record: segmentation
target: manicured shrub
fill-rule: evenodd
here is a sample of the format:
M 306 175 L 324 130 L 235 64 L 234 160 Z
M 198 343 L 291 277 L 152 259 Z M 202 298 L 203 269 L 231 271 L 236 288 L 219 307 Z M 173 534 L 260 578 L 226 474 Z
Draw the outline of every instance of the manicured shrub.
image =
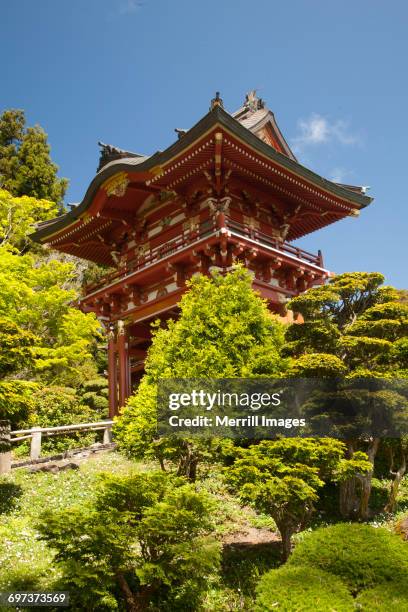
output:
M 341 612 L 351 612 L 354 608 L 354 601 L 347 588 L 338 578 L 326 572 L 310 567 L 290 567 L 286 565 L 276 570 L 272 570 L 264 575 L 261 579 L 257 589 L 257 596 L 255 608 L 256 612 L 281 611 L 294 612 L 301 611 L 326 612 L 330 611 Z
M 103 377 L 92 379 L 84 382 L 79 393 L 80 401 L 82 403 L 96 411 L 100 418 L 103 419 L 108 417 L 108 384 L 107 379 Z
M 183 479 L 170 476 L 162 472 L 150 472 L 120 476 L 111 474 L 102 477 L 94 502 L 70 507 L 58 512 L 50 511 L 44 513 L 38 526 L 40 533 L 55 554 L 55 565 L 62 574 L 58 590 L 70 590 L 73 609 L 98 612 L 107 609 L 178 611 L 195 610 L 207 588 L 209 577 L 218 571 L 220 562 L 220 545 L 211 535 L 216 502 L 206 491 L 200 491 Z
M 408 546 L 395 535 L 382 528 L 375 528 L 368 525 L 354 524 L 337 524 L 337 525 L 321 528 L 306 536 L 302 542 L 297 545 L 289 561 L 291 567 L 307 566 L 325 570 L 338 577 L 355 593 L 365 588 L 393 581 L 408 581 Z
M 382 584 L 370 589 L 365 590 L 360 593 L 356 601 L 362 611 L 367 612 L 382 612 L 385 610 L 388 612 L 408 612 L 408 584 L 400 582 L 392 582 L 394 583 Z

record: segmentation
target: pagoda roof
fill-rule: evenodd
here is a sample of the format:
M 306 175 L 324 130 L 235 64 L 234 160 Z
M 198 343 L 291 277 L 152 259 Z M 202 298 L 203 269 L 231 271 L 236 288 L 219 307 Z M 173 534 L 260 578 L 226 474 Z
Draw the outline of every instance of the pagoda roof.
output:
M 341 185 L 324 178 L 302 165 L 297 161 L 283 137 L 276 123 L 273 113 L 257 100 L 256 107 L 247 103 L 232 115 L 223 109 L 217 98 L 210 110 L 203 118 L 164 151 L 158 151 L 149 157 L 111 147 L 113 155 L 118 156 L 102 166 L 89 185 L 82 202 L 61 216 L 38 224 L 35 231 L 31 236 L 33 240 L 43 243 L 50 242 L 51 237 L 65 233 L 70 226 L 78 226 L 79 222 L 94 214 L 93 202 L 97 199 L 101 199 L 100 193 L 109 180 L 121 173 L 125 173 L 138 183 L 140 189 L 152 184 L 158 189 L 166 189 L 180 164 L 178 160 L 188 160 L 202 149 L 198 146 L 209 138 L 218 130 L 224 131 L 229 140 L 232 153 L 242 152 L 243 163 L 257 163 L 262 174 L 264 183 L 271 185 L 274 180 L 286 181 L 284 192 L 289 193 L 287 188 L 301 190 L 302 198 L 318 198 L 326 204 L 325 217 L 316 218 L 292 233 L 287 239 L 292 240 L 346 216 L 358 214 L 358 210 L 370 204 L 372 198 L 366 196 L 364 188 Z M 273 133 L 273 145 L 258 137 L 259 129 L 269 126 Z M 337 217 L 330 218 L 330 205 L 335 206 Z M 198 163 L 199 155 L 189 163 L 189 168 Z M 339 218 L 339 209 L 344 213 Z
M 291 158 L 292 160 L 297 161 L 295 156 L 290 148 L 281 131 L 276 121 L 274 114 L 270 109 L 266 107 L 265 103 L 262 99 L 257 97 L 255 89 L 247 94 L 243 106 L 231 115 L 251 132 L 264 140 L 267 136 L 268 132 L 262 129 L 271 130 L 269 142 L 275 149 Z

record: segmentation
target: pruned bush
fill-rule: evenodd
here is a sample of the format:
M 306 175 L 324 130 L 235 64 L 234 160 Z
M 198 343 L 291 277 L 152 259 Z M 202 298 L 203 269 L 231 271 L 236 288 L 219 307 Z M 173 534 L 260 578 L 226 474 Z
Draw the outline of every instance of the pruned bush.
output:
M 82 610 L 126 609 L 132 610 L 157 609 L 170 611 L 196 609 L 200 599 L 206 590 L 209 576 L 218 570 L 220 562 L 220 546 L 210 534 L 213 528 L 213 515 L 216 505 L 211 496 L 189 484 L 183 479 L 170 476 L 160 471 L 127 476 L 105 475 L 93 503 L 75 506 L 59 512 L 48 512 L 43 515 L 39 528 L 43 538 L 55 553 L 55 562 L 62 575 L 58 589 L 71 591 L 73 605 Z
M 365 612 L 383 612 L 385 609 L 388 612 L 408 612 L 408 587 L 407 583 L 397 582 L 382 584 L 373 588 L 362 591 L 358 596 L 356 601 L 360 609 Z
M 338 524 L 333 526 L 318 529 L 305 537 L 296 547 L 288 563 L 291 567 L 306 566 L 327 571 L 341 579 L 355 593 L 365 588 L 392 581 L 408 581 L 408 546 L 396 536 L 385 529 L 358 524 Z
M 84 382 L 80 391 L 80 398 L 82 403 L 96 411 L 101 419 L 103 418 L 107 418 L 108 414 L 108 383 L 105 377 L 99 377 Z
M 276 570 L 272 570 L 262 576 L 257 589 L 257 596 L 255 608 L 256 612 L 281 611 L 293 612 L 302 611 L 325 612 L 329 610 L 339 612 L 349 612 L 354 609 L 354 601 L 347 588 L 338 578 L 324 571 L 309 567 L 290 567 L 286 565 Z
M 246 449 L 240 447 L 236 449 L 237 458 L 234 464 L 226 470 L 226 480 L 242 501 L 255 506 L 258 511 L 270 515 L 274 520 L 282 538 L 282 552 L 283 560 L 287 559 L 291 551 L 291 538 L 295 533 L 304 529 L 313 514 L 315 505 L 318 500 L 318 490 L 323 486 L 325 481 L 342 480 L 350 474 L 367 470 L 370 465 L 362 453 L 355 453 L 352 459 L 347 460 L 343 458 L 345 447 L 341 442 L 331 439 L 324 440 L 302 439 L 285 439 L 273 441 L 265 440 Z

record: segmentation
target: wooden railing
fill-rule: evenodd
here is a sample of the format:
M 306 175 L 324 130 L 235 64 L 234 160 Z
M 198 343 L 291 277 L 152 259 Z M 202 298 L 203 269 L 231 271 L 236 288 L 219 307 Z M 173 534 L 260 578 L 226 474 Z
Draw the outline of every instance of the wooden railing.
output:
M 112 430 L 113 420 L 106 420 L 95 422 L 42 428 L 36 427 L 29 429 L 11 431 L 3 424 L 1 439 L 3 445 L 10 447 L 10 445 L 30 439 L 30 460 L 34 461 L 40 458 L 41 454 L 42 437 L 47 437 L 81 431 L 90 431 L 103 430 L 103 443 L 106 444 L 112 442 Z M 9 448 L 4 452 L 0 452 L 0 474 L 7 473 L 11 470 L 11 449 Z
M 204 237 L 215 234 L 216 227 L 209 219 L 201 224 L 199 230 L 191 233 L 182 229 L 180 234 L 166 242 L 158 245 L 148 250 L 145 255 L 139 257 L 128 262 L 122 267 L 114 272 L 101 278 L 96 283 L 88 284 L 85 288 L 85 295 L 95 291 L 122 278 L 127 275 L 142 269 L 170 255 L 179 251 L 187 246 L 191 246 L 203 239 Z M 322 256 L 320 252 L 316 255 L 278 239 L 256 229 L 252 229 L 247 226 L 227 217 L 226 222 L 227 228 L 243 237 L 250 238 L 262 245 L 274 248 L 284 253 L 295 257 L 302 261 L 321 267 L 323 267 Z
M 228 228 L 244 237 L 248 237 L 262 245 L 268 246 L 295 257 L 305 262 L 321 267 L 323 264 L 321 252 L 319 251 L 317 255 L 308 252 L 300 248 L 283 241 L 275 238 L 257 229 L 248 227 L 234 220 L 228 219 Z
M 180 234 L 164 243 L 158 245 L 148 250 L 144 255 L 129 261 L 121 268 L 101 278 L 96 282 L 86 285 L 85 290 L 86 295 L 101 288 L 118 280 L 127 275 L 142 269 L 178 251 L 199 241 L 214 231 L 212 226 L 208 227 L 207 224 L 202 224 L 199 230 L 193 233 L 182 230 Z

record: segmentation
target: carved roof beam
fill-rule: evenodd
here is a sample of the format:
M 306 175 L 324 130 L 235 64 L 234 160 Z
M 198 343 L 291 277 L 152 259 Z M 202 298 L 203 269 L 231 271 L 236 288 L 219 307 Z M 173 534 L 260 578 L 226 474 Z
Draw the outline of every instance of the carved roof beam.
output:
M 253 180 L 269 187 L 278 195 L 288 196 L 288 201 L 294 201 L 309 206 L 319 212 L 323 212 L 325 209 L 320 206 L 305 199 L 286 188 L 274 183 L 260 175 L 236 163 L 231 161 L 230 164 L 231 167 L 244 175 L 249 176 Z M 345 209 L 351 214 L 352 214 L 350 210 L 329 198 L 321 195 L 322 200 L 328 201 L 338 207 L 343 209 L 343 214 Z M 319 192 L 312 190 L 307 191 L 313 191 L 313 194 L 320 196 Z
M 98 214 L 99 217 L 105 219 L 117 220 L 128 227 L 132 228 L 135 223 L 135 215 L 132 214 L 126 211 L 113 210 L 108 208 L 106 208 Z
M 215 145 L 214 162 L 215 182 L 216 192 L 219 197 L 221 195 L 222 183 L 222 146 L 223 136 L 222 132 L 215 132 Z

